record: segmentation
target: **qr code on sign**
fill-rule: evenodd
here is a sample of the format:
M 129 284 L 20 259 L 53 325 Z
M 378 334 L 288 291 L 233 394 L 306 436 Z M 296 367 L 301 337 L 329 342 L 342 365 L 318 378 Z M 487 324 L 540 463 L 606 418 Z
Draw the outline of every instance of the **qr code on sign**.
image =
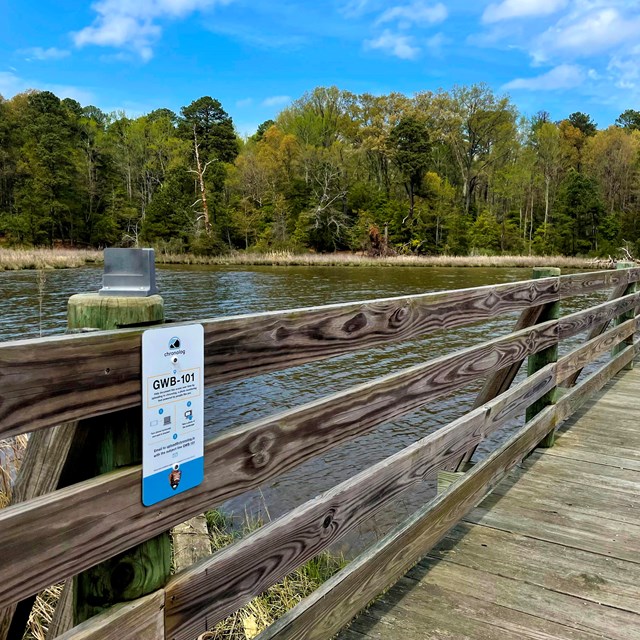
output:
M 164 419 L 164 426 L 170 425 L 171 423 L 171 416 L 165 416 Z

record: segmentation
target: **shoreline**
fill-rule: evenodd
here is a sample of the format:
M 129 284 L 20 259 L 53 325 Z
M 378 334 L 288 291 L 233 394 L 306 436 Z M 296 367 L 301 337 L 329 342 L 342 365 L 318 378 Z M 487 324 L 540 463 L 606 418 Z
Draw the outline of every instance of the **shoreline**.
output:
M 547 266 L 594 270 L 610 266 L 607 261 L 598 262 L 592 259 L 560 256 L 411 256 L 372 257 L 344 252 L 332 254 L 296 254 L 288 252 L 252 253 L 236 253 L 217 256 L 198 256 L 191 254 L 169 254 L 156 251 L 156 265 L 217 266 L 275 266 L 346 267 L 479 267 L 530 268 L 536 266 Z M 79 249 L 12 249 L 0 248 L 0 271 L 77 268 L 82 266 L 103 264 L 103 251 Z

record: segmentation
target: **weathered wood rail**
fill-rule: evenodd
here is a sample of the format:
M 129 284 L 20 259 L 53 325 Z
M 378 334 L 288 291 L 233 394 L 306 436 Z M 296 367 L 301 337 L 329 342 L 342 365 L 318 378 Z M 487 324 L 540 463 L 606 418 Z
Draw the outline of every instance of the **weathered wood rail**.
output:
M 640 295 L 632 287 L 640 278 L 640 268 L 558 276 L 477 288 L 201 321 L 205 329 L 205 383 L 211 385 L 270 372 L 394 341 L 412 340 L 436 331 L 457 328 L 519 310 L 521 315 L 514 332 L 434 359 L 222 433 L 205 445 L 205 482 L 178 498 L 146 508 L 140 500 L 141 470 L 139 466 L 113 471 L 0 510 L 0 608 L 30 597 L 47 586 L 73 576 L 235 496 L 256 488 L 311 458 L 484 377 L 486 386 L 472 411 L 170 579 L 163 589 L 130 603 L 120 604 L 68 631 L 63 638 L 147 638 L 194 639 L 363 522 L 406 491 L 444 471 L 462 470 L 480 441 L 565 384 L 568 388 L 555 402 L 545 407 L 487 458 L 472 466 L 450 490 L 436 497 L 263 633 L 260 639 L 328 638 L 421 558 L 484 497 L 501 478 L 598 389 L 632 361 Z M 140 406 L 141 330 L 124 329 L 0 344 L 0 437 L 7 437 Z M 527 357 L 555 347 L 561 340 L 589 331 L 586 342 L 512 386 L 515 374 Z M 612 289 L 609 301 L 544 322 L 544 309 L 567 298 Z M 575 387 L 575 380 L 586 365 L 611 350 L 612 358 Z

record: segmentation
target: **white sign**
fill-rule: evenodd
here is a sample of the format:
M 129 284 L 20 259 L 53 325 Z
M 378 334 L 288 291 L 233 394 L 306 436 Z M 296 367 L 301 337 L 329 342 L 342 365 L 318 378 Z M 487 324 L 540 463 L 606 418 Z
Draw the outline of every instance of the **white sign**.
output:
M 142 502 L 146 507 L 201 484 L 204 477 L 204 399 L 203 395 L 204 355 L 204 331 L 202 325 L 181 326 L 156 328 L 145 331 L 142 337 L 143 463 Z

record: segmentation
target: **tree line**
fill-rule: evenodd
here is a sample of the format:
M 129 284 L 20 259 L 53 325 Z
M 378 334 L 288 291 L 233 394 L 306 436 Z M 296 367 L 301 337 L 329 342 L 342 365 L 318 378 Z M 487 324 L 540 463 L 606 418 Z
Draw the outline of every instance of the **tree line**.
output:
M 208 254 L 237 249 L 313 251 L 360 250 L 372 253 L 466 254 L 470 252 L 604 255 L 617 253 L 623 242 L 640 254 L 640 111 L 624 110 L 614 126 L 599 130 L 588 114 L 577 112 L 556 123 L 542 110 L 530 119 L 521 115 L 507 97 L 498 95 L 484 84 L 443 91 L 385 95 L 355 94 L 334 87 L 314 89 L 289 105 L 274 119 L 260 125 L 254 135 L 242 140 L 219 100 L 202 96 L 176 113 L 163 107 L 137 118 L 101 110 L 46 91 L 31 91 L 0 101 L 0 241 L 22 245 L 117 246 L 155 245 L 169 251 Z

